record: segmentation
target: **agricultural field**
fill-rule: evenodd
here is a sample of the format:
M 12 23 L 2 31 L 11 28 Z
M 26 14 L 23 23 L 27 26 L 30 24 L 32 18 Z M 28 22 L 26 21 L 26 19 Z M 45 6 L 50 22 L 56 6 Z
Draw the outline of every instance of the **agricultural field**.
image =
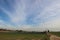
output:
M 51 34 L 55 35 L 60 37 L 60 32 L 51 32 Z
M 36 33 L 32 32 L 34 33 L 28 33 L 30 32 L 26 33 L 16 32 L 0 32 L 0 40 L 58 40 L 56 39 L 60 40 L 60 32 L 49 32 L 48 34 L 48 35 L 47 34 L 45 33 Z M 49 35 L 50 34 L 51 34 L 50 37 L 48 36 Z
M 45 34 L 39 33 L 41 34 L 33 33 L 24 33 L 12 32 L 0 32 L 0 40 L 47 40 L 48 36 L 47 38 L 46 34 Z M 49 40 L 49 39 L 48 38 L 48 40 Z

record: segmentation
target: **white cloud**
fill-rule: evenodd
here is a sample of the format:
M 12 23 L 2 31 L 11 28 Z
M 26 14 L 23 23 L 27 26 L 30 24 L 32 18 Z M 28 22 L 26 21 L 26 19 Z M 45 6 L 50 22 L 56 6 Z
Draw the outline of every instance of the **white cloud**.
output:
M 38 19 L 43 20 L 47 19 L 47 22 L 49 18 L 49 20 L 53 20 L 55 16 L 56 17 L 60 15 L 60 4 L 59 0 L 54 0 L 56 1 L 51 2 L 51 4 L 50 4 L 44 8 L 44 9 L 38 16 L 33 19 L 36 21 L 38 21 Z M 53 18 L 53 19 L 50 18 L 54 17 Z M 52 1 L 53 0 L 51 0 L 51 1 Z
M 15 0 L 15 4 L 12 6 L 14 9 L 13 12 L 11 12 L 2 7 L 0 7 L 1 10 L 4 11 L 10 17 L 12 23 L 16 23 L 17 24 L 21 23 L 27 20 L 27 16 L 29 16 L 31 13 L 28 13 L 26 12 L 29 7 L 29 11 L 31 11 L 32 12 L 33 10 L 35 10 L 41 6 L 39 5 L 41 1 L 40 0 L 37 1 L 37 0 L 34 1 L 32 4 L 29 3 L 28 2 L 27 0 L 25 1 L 24 0 Z M 29 4 L 31 5 L 29 6 Z M 8 2 L 9 2 L 9 1 Z M 26 3 L 27 2 L 27 3 Z M 12 5 L 12 4 L 11 4 Z M 31 11 L 32 10 L 32 11 Z M 32 13 L 33 14 L 33 13 Z
M 52 31 L 56 30 L 54 31 L 59 30 L 60 32 L 60 19 L 58 18 L 56 19 L 54 19 L 54 20 L 43 23 L 42 26 L 46 28 L 51 30 Z M 41 25 L 40 24 L 40 26 L 41 26 Z
M 0 28 L 6 29 L 10 29 L 15 30 L 15 27 L 12 25 L 6 23 L 2 20 L 0 20 Z
M 29 6 L 29 3 L 23 0 L 15 0 L 15 4 L 12 6 L 14 9 L 13 12 L 11 12 L 2 7 L 0 7 L 1 10 L 4 11 L 10 18 L 12 23 L 16 24 L 18 27 L 16 28 L 15 27 L 14 28 L 12 27 L 13 30 L 15 28 L 15 29 L 24 29 L 24 30 L 37 30 L 37 29 L 40 30 L 42 26 L 42 29 L 46 29 L 47 27 L 48 29 L 53 30 L 53 29 L 56 30 L 59 29 L 60 27 L 59 27 L 60 25 L 59 24 L 60 24 L 60 18 L 59 17 L 60 17 L 60 0 L 54 0 L 52 1 L 52 0 L 48 0 L 48 1 L 46 0 L 47 2 L 49 2 L 49 3 L 43 2 L 44 0 L 42 1 L 42 0 L 36 0 L 32 4 L 30 4 L 30 6 Z M 38 26 L 36 26 L 36 28 L 30 25 L 26 25 L 22 23 L 25 22 L 27 20 L 27 16 L 29 16 L 31 14 L 31 15 L 35 13 L 33 13 L 34 12 L 37 11 L 37 13 L 36 14 L 39 14 L 32 19 L 35 22 L 38 22 L 39 25 Z M 45 21 L 44 23 L 40 23 L 40 21 L 47 20 L 47 21 Z M 8 27 L 7 28 L 11 28 L 10 26 L 12 26 L 12 25 L 9 25 L 9 26 L 7 25 Z M 44 9 L 42 9 L 43 11 L 40 10 L 40 7 Z M 4 23 L 6 22 L 0 21 Z M 32 12 L 32 13 L 29 13 L 29 12 Z M 20 24 L 23 24 L 23 25 L 20 25 Z M 28 8 L 29 10 L 27 10 Z M 28 13 L 27 11 L 29 11 Z M 32 11 L 34 11 L 32 12 Z M 48 20 L 48 19 L 50 19 Z M 56 28 L 58 28 L 56 29 Z M 50 1 L 50 2 L 49 1 Z M 38 11 L 37 10 L 38 10 Z M 20 25 L 20 26 L 19 26 Z

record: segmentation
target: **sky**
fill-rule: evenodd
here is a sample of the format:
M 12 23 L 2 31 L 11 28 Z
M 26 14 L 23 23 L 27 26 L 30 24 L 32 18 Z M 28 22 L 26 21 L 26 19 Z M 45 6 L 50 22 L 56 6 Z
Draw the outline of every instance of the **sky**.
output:
M 31 31 L 37 31 L 48 30 L 48 29 L 52 31 L 60 31 L 60 0 L 0 0 L 0 28 L 8 29 L 19 30 L 24 30 L 28 31 L 26 30 Z

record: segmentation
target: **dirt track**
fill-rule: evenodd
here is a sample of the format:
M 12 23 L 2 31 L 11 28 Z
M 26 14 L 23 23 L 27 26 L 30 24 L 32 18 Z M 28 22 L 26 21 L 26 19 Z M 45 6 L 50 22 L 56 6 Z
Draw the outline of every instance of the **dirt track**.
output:
M 60 37 L 53 35 L 51 35 L 50 38 L 50 40 L 60 40 Z

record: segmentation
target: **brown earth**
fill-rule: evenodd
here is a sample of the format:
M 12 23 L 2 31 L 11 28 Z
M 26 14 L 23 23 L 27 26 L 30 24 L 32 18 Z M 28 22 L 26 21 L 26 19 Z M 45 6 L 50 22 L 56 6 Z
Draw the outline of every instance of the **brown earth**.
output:
M 55 35 L 51 35 L 50 38 L 50 40 L 60 40 L 60 37 L 59 37 Z

